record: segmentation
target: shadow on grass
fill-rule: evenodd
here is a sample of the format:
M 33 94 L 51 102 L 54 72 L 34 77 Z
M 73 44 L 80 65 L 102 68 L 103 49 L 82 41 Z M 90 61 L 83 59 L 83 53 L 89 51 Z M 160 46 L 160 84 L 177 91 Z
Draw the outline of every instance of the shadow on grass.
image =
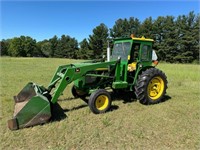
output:
M 65 109 L 62 111 L 67 112 L 77 110 L 83 108 L 88 107 L 88 105 L 84 104 L 76 107 L 74 107 L 70 109 Z
M 111 112 L 116 110 L 120 107 L 116 105 L 111 105 L 111 107 L 108 112 Z
M 138 101 L 134 92 L 116 91 L 118 92 L 110 92 L 111 96 L 113 101 L 123 101 L 124 104 L 129 103 L 136 102 Z M 161 101 L 158 103 L 163 103 L 171 99 L 172 98 L 168 95 L 165 95 Z M 148 104 L 143 104 L 146 105 L 150 105 Z
M 89 106 L 87 104 L 83 104 L 79 106 L 71 108 L 72 109 L 65 109 L 61 108 L 61 106 L 57 103 L 52 105 L 52 117 L 51 121 L 60 121 L 66 118 L 68 116 L 65 113 L 67 112 L 76 110 L 81 109 Z M 125 92 L 121 91 L 119 92 L 110 92 L 111 96 L 113 101 L 123 101 L 124 104 L 135 102 L 137 102 L 137 99 L 134 93 L 132 92 Z M 108 112 L 111 112 L 116 110 L 120 108 L 118 107 L 120 106 L 114 105 L 113 104 Z M 168 95 L 165 95 L 163 100 L 160 103 L 166 102 L 167 101 L 171 99 L 172 98 Z M 83 101 L 88 102 L 88 99 L 84 99 Z M 75 99 L 74 97 L 73 99 Z M 69 100 L 68 98 L 67 100 Z M 72 100 L 71 98 L 70 100 Z
M 70 101 L 78 99 L 73 97 L 67 97 L 69 98 L 62 99 L 58 99 L 58 101 Z
M 146 106 L 153 105 L 157 105 L 165 102 L 171 99 L 172 98 L 168 95 L 165 95 L 162 100 L 159 101 L 161 102 L 157 102 L 153 104 L 146 103 L 142 103 L 142 102 L 140 103 Z
M 65 112 L 62 108 L 58 103 L 54 103 L 56 104 L 52 104 L 51 108 L 52 110 L 52 114 L 51 121 L 54 121 L 52 122 L 56 121 L 60 121 L 66 118 L 67 116 L 65 113 Z
M 55 104 L 54 104 L 51 106 L 52 112 L 51 122 L 61 121 L 62 120 L 68 117 L 67 116 L 65 113 L 71 111 L 77 110 L 88 106 L 89 105 L 83 104 L 85 105 L 81 105 L 77 107 L 74 107 L 70 109 L 64 109 L 57 103 Z
M 172 98 L 168 95 L 165 95 L 161 102 L 160 103 L 166 102 L 167 101 L 171 99 Z
M 110 93 L 113 101 L 123 101 L 124 104 L 128 103 L 137 102 L 137 99 L 134 93 L 132 92 L 118 91 L 116 92 L 112 92 Z

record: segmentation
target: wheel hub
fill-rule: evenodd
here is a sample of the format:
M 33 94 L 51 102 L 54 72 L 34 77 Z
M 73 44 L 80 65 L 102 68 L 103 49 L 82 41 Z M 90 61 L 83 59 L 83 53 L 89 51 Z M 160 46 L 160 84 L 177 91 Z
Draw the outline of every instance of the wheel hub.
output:
M 149 82 L 148 87 L 148 93 L 149 97 L 153 100 L 157 100 L 162 94 L 164 90 L 164 82 L 162 78 L 160 77 L 155 77 Z
M 103 110 L 108 106 L 109 102 L 108 97 L 104 95 L 101 95 L 97 97 L 96 102 L 95 104 L 97 109 L 102 110 Z

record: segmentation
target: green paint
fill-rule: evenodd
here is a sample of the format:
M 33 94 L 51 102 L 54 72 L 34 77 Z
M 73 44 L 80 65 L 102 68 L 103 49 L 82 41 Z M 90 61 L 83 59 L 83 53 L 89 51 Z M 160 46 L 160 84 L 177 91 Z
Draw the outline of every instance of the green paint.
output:
M 63 65 L 58 67 L 51 80 L 47 89 L 41 86 L 35 84 L 29 83 L 22 91 L 22 93 L 27 93 L 24 91 L 33 91 L 34 89 L 35 94 L 29 97 L 28 101 L 22 109 L 13 117 L 17 119 L 18 127 L 21 128 L 26 127 L 33 119 L 37 119 L 36 123 L 46 122 L 51 116 L 50 103 L 56 104 L 58 98 L 64 90 L 68 84 L 74 82 L 75 87 L 80 90 L 86 93 L 90 94 L 100 88 L 112 87 L 114 89 L 124 89 L 132 91 L 135 89 L 133 88 L 137 81 L 138 75 L 146 68 L 152 67 L 152 46 L 153 40 L 141 38 L 120 38 L 114 40 L 114 46 L 110 62 L 101 62 L 103 61 L 96 62 L 88 61 L 88 62 L 73 64 Z M 128 70 L 128 65 L 134 62 L 136 63 L 136 68 L 132 71 Z M 36 118 L 41 115 L 47 116 L 47 120 L 40 120 L 43 118 Z

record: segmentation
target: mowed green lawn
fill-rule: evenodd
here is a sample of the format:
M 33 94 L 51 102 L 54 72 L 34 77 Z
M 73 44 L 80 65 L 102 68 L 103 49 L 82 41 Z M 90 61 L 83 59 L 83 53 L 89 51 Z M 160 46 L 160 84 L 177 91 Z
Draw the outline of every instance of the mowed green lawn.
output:
M 63 95 L 60 97 L 58 102 L 63 109 L 66 116 L 58 121 L 54 121 L 47 124 L 36 126 L 15 131 L 10 131 L 7 127 L 7 120 L 12 118 L 14 106 L 13 96 L 17 94 L 30 80 L 41 85 L 47 86 L 51 79 L 56 69 L 60 65 L 78 62 L 78 60 L 41 58 L 0 58 L 0 79 L 1 83 L 0 96 L 1 103 L 0 108 L 0 140 L 1 142 L 0 147 L 2 150 L 7 149 L 26 149 L 51 149 L 55 150 L 70 149 L 76 150 L 83 149 L 145 149 L 156 149 L 160 150 L 171 149 L 177 150 L 192 149 L 200 149 L 200 65 L 170 64 L 159 64 L 158 68 L 164 71 L 168 78 L 168 85 L 166 101 L 157 105 L 144 106 L 137 101 L 127 102 L 123 100 L 123 96 L 114 96 L 113 105 L 114 110 L 104 114 L 96 115 L 92 113 L 86 103 L 79 99 L 74 99 L 71 94 L 71 84 L 67 87 Z

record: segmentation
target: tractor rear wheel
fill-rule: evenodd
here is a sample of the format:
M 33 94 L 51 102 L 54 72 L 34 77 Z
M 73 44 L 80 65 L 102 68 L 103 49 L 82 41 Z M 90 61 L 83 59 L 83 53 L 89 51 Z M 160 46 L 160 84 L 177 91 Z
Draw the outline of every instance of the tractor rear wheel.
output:
M 104 113 L 110 109 L 112 101 L 111 102 L 111 97 L 109 93 L 105 90 L 104 89 L 100 89 L 92 93 L 89 99 L 89 100 L 88 104 L 92 112 L 96 114 Z
M 139 76 L 137 83 L 135 87 L 135 93 L 139 101 L 143 104 L 155 104 L 160 102 L 163 98 L 166 92 L 167 86 L 167 78 L 165 74 L 160 70 L 155 68 L 151 68 L 142 72 Z

